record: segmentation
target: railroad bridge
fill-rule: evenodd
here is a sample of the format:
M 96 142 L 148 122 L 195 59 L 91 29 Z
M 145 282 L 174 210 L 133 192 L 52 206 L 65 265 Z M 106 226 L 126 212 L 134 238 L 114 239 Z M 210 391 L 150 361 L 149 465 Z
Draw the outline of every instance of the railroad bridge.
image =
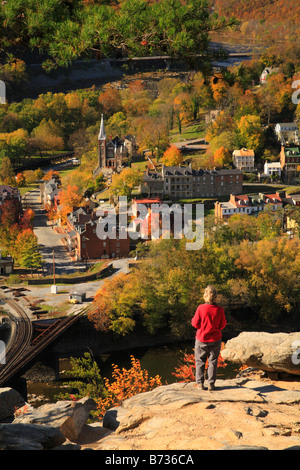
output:
M 67 161 L 74 156 L 74 151 L 68 151 L 63 153 L 57 154 L 50 156 L 46 156 L 38 158 L 29 158 L 28 161 L 14 167 L 14 171 L 17 172 L 22 172 L 26 170 L 32 169 L 32 170 L 40 168 L 49 166 L 53 164 L 65 162 Z
M 7 287 L 0 286 L 0 300 L 9 306 L 11 314 L 11 335 L 6 345 L 5 360 L 0 362 L 0 387 L 11 386 L 17 376 L 19 377 L 29 368 L 33 361 L 43 350 L 59 336 L 76 322 L 92 308 L 90 304 L 75 314 L 53 320 L 49 325 L 37 334 L 34 334 L 33 319 L 27 312 L 23 305 L 21 305 L 19 296 L 18 289 L 11 289 L 9 294 L 14 293 L 7 298 L 5 294 Z

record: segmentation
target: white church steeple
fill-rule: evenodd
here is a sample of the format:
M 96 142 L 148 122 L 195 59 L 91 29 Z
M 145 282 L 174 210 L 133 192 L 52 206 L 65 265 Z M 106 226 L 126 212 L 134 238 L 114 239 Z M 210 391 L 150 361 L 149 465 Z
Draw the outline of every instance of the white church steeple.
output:
M 103 113 L 101 116 L 101 120 L 99 133 L 98 136 L 98 140 L 106 140 L 106 135 L 104 126 L 103 117 Z

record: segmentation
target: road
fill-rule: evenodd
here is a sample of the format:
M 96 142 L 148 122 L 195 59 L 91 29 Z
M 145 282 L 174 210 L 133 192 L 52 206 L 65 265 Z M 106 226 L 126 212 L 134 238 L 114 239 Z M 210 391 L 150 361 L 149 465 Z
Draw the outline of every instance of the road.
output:
M 53 252 L 54 250 L 55 266 L 55 273 L 58 274 L 69 273 L 85 269 L 85 262 L 75 262 L 71 260 L 61 241 L 62 235 L 57 233 L 48 222 L 46 211 L 42 207 L 40 200 L 40 193 L 39 189 L 35 189 L 26 194 L 23 198 L 23 206 L 32 208 L 35 213 L 34 224 L 34 232 L 37 237 L 44 263 L 44 270 L 48 273 L 53 273 Z
M 87 302 L 91 302 L 99 289 L 104 283 L 107 278 L 108 280 L 121 273 L 125 274 L 129 272 L 128 265 L 128 261 L 131 259 L 119 259 L 113 261 L 114 272 L 109 276 L 104 279 L 71 285 L 58 285 L 58 293 L 54 295 L 51 292 L 50 286 L 45 287 L 37 286 L 26 286 L 27 291 L 27 297 L 32 301 L 37 301 L 42 302 L 48 305 L 52 305 L 54 309 L 64 303 L 68 302 L 69 296 L 71 292 L 86 293 Z M 85 303 L 81 304 L 77 304 L 73 305 L 69 308 L 68 313 L 73 313 L 82 309 Z

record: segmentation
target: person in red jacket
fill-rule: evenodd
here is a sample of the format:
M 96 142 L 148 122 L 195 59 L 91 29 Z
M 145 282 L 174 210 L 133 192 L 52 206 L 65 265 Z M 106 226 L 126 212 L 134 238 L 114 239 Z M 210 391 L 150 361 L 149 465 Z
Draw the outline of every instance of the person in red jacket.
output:
M 204 298 L 205 303 L 198 306 L 194 316 L 191 321 L 193 327 L 197 328 L 195 343 L 196 382 L 200 389 L 204 389 L 204 381 L 205 365 L 208 358 L 207 380 L 208 384 L 208 390 L 214 390 L 218 364 L 218 359 L 221 349 L 222 331 L 226 325 L 226 321 L 224 309 L 222 307 L 215 304 L 217 292 L 214 286 L 209 285 L 205 290 L 203 298 Z

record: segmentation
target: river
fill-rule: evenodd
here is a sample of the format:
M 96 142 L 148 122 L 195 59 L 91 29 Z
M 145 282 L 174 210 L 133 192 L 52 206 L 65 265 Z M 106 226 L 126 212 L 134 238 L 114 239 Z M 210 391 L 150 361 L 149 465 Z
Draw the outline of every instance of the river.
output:
M 163 385 L 173 383 L 180 380 L 173 375 L 177 366 L 183 363 L 184 353 L 193 353 L 194 343 L 192 342 L 161 346 L 147 348 L 139 348 L 108 353 L 95 358 L 100 369 L 102 377 L 106 377 L 111 380 L 112 368 L 112 363 L 121 368 L 129 369 L 131 366 L 131 355 L 140 360 L 142 369 L 146 369 L 149 373 L 149 377 L 160 376 Z M 55 402 L 58 394 L 67 392 L 63 385 L 66 380 L 68 370 L 70 370 L 70 358 L 59 359 L 60 380 L 38 381 L 27 380 L 27 386 L 28 398 L 33 406 L 39 406 L 46 402 Z M 234 364 L 227 364 L 226 368 L 219 368 L 217 378 L 222 379 L 235 377 L 238 372 L 238 365 Z M 37 363 L 37 368 L 41 369 L 41 364 Z

